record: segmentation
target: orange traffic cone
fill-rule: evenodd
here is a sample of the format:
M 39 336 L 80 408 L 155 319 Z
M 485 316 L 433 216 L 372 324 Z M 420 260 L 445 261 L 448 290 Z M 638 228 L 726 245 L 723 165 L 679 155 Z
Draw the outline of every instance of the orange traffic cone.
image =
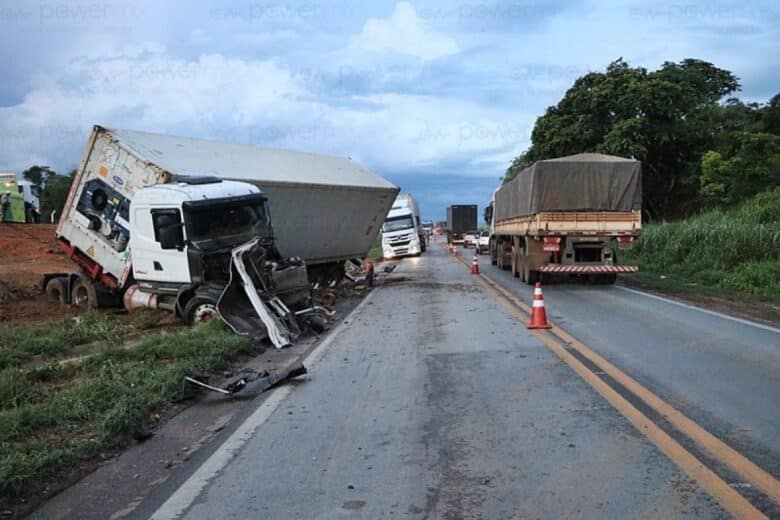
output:
M 534 297 L 532 307 L 531 320 L 528 326 L 529 329 L 548 329 L 552 327 L 548 322 L 542 292 L 541 283 L 536 282 L 534 293 Z
M 479 264 L 478 263 L 478 259 L 476 255 L 474 255 L 473 260 L 471 266 L 471 274 L 480 274 Z

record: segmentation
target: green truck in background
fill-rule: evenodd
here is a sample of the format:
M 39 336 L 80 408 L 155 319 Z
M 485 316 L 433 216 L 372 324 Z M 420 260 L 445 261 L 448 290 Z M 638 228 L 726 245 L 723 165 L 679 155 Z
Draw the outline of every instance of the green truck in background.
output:
M 5 214 L 0 216 L 0 221 L 4 222 L 25 223 L 30 223 L 39 222 L 40 218 L 40 192 L 39 187 L 28 181 L 24 180 L 17 180 L 15 173 L 0 173 L 0 195 L 7 194 L 10 196 L 10 204 L 5 210 Z

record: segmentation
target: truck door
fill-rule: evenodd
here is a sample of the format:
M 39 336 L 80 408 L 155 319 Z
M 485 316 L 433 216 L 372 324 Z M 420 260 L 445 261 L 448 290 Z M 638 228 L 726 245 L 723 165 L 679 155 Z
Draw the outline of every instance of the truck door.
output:
M 131 222 L 131 255 L 134 275 L 137 280 L 165 283 L 191 283 L 191 279 L 184 240 L 181 210 L 177 207 L 167 207 L 131 206 L 132 211 Z

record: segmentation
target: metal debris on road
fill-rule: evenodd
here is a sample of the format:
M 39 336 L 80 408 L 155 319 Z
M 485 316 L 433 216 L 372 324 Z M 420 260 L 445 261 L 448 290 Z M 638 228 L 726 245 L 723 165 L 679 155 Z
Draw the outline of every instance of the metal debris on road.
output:
M 263 371 L 259 372 L 252 369 L 244 369 L 239 374 L 228 379 L 219 387 L 208 384 L 208 376 L 184 376 L 185 387 L 186 383 L 231 397 L 257 395 L 289 379 L 307 374 L 307 369 L 300 361 L 285 369 L 274 372 Z M 187 388 L 182 388 L 182 399 L 186 398 L 185 393 Z

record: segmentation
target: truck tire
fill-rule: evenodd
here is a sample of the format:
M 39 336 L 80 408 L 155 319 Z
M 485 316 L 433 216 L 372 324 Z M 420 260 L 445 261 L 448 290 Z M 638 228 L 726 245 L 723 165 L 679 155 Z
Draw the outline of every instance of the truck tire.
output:
M 97 290 L 94 283 L 89 279 L 83 276 L 79 276 L 73 284 L 71 291 L 71 303 L 75 306 L 84 309 L 96 309 L 99 305 Z
M 45 289 L 45 293 L 47 301 L 53 303 L 58 303 L 65 306 L 68 302 L 67 297 L 67 281 L 63 278 L 52 278 L 47 283 Z
M 525 252 L 523 251 L 520 258 L 519 275 L 521 282 L 526 283 L 527 277 L 527 264 L 525 256 Z
M 206 323 L 219 318 L 219 315 L 216 308 L 216 303 L 213 299 L 200 296 L 196 296 L 189 300 L 184 309 L 183 317 L 187 324 L 192 325 L 197 325 L 202 323 Z
M 511 270 L 512 276 L 516 278 L 520 276 L 519 265 L 519 253 L 513 247 L 512 256 L 512 261 Z

